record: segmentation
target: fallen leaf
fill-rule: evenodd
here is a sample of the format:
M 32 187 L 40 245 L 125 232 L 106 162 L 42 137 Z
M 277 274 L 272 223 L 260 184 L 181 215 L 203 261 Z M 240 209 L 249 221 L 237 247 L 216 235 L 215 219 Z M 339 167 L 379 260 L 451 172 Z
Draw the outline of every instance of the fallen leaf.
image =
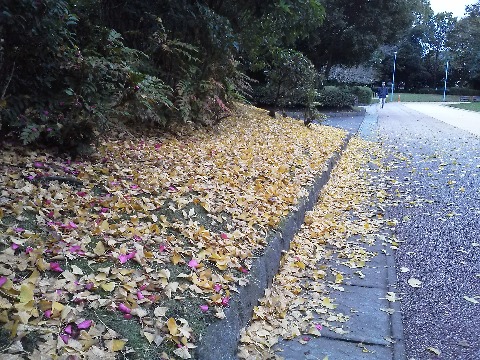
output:
M 182 359 L 191 359 L 191 356 L 187 347 L 185 346 L 181 346 L 183 347 L 178 348 L 173 351 L 173 353 Z
M 174 318 L 169 318 L 167 321 L 167 325 L 170 335 L 175 336 L 177 336 L 179 331 L 178 332 L 178 327 Z
M 96 256 L 101 256 L 105 254 L 106 250 L 104 245 L 102 241 L 98 241 L 94 249 L 93 250 L 94 254 L 98 255 Z
M 102 289 L 108 292 L 112 292 L 115 288 L 116 287 L 116 283 L 114 282 L 108 282 L 100 285 Z
M 27 284 L 22 284 L 20 290 L 19 299 L 20 303 L 25 304 L 29 302 L 34 300 L 34 285 L 29 283 Z
M 421 281 L 415 278 L 411 278 L 408 280 L 408 284 L 412 287 L 416 288 L 420 288 L 422 283 Z
M 154 315 L 157 317 L 163 317 L 165 316 L 168 309 L 167 307 L 156 307 L 154 311 Z
M 467 301 L 472 303 L 475 304 L 479 304 L 480 302 L 473 297 L 464 296 L 463 298 Z
M 109 351 L 116 352 L 121 351 L 124 349 L 126 342 L 127 341 L 117 339 L 113 339 L 111 340 L 107 340 L 105 344 Z
M 441 351 L 439 349 L 432 347 L 428 347 L 427 349 L 428 351 L 433 353 L 437 355 L 438 356 L 442 355 L 441 354 Z

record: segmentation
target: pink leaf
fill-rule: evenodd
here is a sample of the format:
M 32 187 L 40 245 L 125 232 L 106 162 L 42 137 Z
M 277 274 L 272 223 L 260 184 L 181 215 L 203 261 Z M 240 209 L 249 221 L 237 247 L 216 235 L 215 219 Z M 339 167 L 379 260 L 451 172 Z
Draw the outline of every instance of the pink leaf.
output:
M 203 312 L 207 312 L 209 308 L 208 305 L 204 304 L 206 305 L 200 305 L 200 310 Z
M 199 267 L 199 262 L 198 264 L 197 260 L 193 259 L 189 261 L 188 266 L 193 269 L 195 269 Z
M 125 313 L 123 317 L 128 320 L 132 318 L 132 315 L 129 313 Z
M 19 245 L 15 243 L 13 243 L 12 242 L 11 247 L 13 250 L 17 250 L 19 247 Z
M 128 255 L 126 254 L 120 254 L 118 258 L 121 264 L 122 264 L 126 263 L 129 259 Z
M 228 235 L 224 233 L 222 233 L 220 234 L 221 238 L 225 240 L 226 239 L 228 239 Z
M 223 297 L 221 301 L 222 305 L 226 307 L 227 305 L 228 307 L 230 299 L 227 295 L 226 297 Z
M 78 329 L 89 329 L 92 325 L 92 320 L 86 320 L 82 322 L 77 325 Z
M 159 251 L 162 252 L 166 251 L 166 246 L 162 244 L 162 245 L 159 246 Z
M 65 344 L 68 344 L 69 338 L 70 337 L 66 334 L 61 334 L 59 335 L 61 339 L 62 339 Z
M 73 229 L 77 229 L 78 227 L 74 222 L 70 221 L 68 225 L 68 228 Z
M 13 229 L 15 232 L 20 233 L 25 231 L 25 229 L 20 227 L 17 227 Z
M 321 331 L 323 327 L 322 326 L 321 324 L 315 324 L 315 328 L 320 331 Z
M 44 314 L 45 318 L 50 318 L 52 315 L 52 310 L 49 309 L 45 311 Z
M 72 325 L 70 324 L 66 326 L 64 330 L 65 333 L 71 335 L 72 333 Z
M 126 314 L 130 314 L 131 310 L 131 309 L 126 306 L 125 304 L 121 303 L 118 305 L 118 309 L 122 312 Z
M 93 289 L 94 285 L 92 282 L 90 282 L 86 284 L 85 287 L 86 290 L 90 290 Z
M 83 191 L 80 191 L 76 193 L 79 197 L 84 197 L 88 194 L 87 193 Z
M 58 263 L 54 262 L 52 263 L 50 263 L 50 270 L 52 271 L 59 272 L 63 272 L 63 270 Z
M 140 300 L 144 299 L 144 296 L 141 291 L 137 291 L 137 298 Z
M 74 246 L 70 246 L 69 251 L 72 253 L 76 253 L 81 251 L 81 246 L 77 245 L 72 245 Z
M 8 280 L 7 277 L 3 276 L 1 276 L 0 279 L 0 287 L 2 287 L 7 281 Z
M 222 285 L 217 283 L 217 284 L 214 285 L 214 288 L 215 292 L 219 293 L 221 291 L 222 287 Z
M 28 254 L 32 252 L 33 250 L 33 248 L 29 246 L 25 249 L 25 253 Z

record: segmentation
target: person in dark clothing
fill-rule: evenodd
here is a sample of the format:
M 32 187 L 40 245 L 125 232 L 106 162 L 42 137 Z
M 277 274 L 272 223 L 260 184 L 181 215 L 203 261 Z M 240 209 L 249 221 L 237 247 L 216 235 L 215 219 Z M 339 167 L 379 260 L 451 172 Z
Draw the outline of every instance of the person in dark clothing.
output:
M 385 103 L 385 100 L 388 95 L 388 89 L 385 85 L 385 82 L 382 82 L 382 86 L 378 88 L 377 93 L 378 91 L 378 96 L 380 100 L 381 107 L 383 108 Z

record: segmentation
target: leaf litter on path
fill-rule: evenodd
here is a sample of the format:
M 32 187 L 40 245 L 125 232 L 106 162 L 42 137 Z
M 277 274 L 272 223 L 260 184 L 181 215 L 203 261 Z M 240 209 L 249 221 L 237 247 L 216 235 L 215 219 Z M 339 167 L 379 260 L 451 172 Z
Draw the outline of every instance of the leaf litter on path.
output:
M 284 343 L 276 345 L 282 340 L 302 339 L 307 334 L 312 334 L 309 329 L 317 325 L 340 334 L 348 334 L 349 315 L 335 311 L 338 305 L 332 285 L 337 285 L 347 281 L 346 277 L 336 268 L 339 264 L 354 269 L 363 269 L 378 253 L 368 249 L 380 240 L 386 247 L 388 234 L 381 233 L 391 220 L 384 219 L 383 211 L 378 208 L 378 203 L 386 201 L 387 195 L 383 190 L 385 180 L 380 165 L 384 155 L 378 145 L 353 137 L 322 192 L 314 209 L 306 215 L 305 223 L 292 241 L 290 250 L 283 255 L 279 272 L 254 311 L 252 323 L 242 330 L 239 357 L 245 359 L 281 359 L 281 350 Z M 393 292 L 386 295 L 389 301 L 398 300 Z M 320 336 L 323 331 L 318 331 L 313 336 Z M 296 265 L 300 260 L 304 266 L 300 267 Z
M 34 151 L 4 143 L 0 163 L 0 311 L 2 351 L 12 358 L 19 354 L 27 358 L 79 356 L 109 359 L 121 351 L 126 357 L 147 358 L 153 353 L 163 353 L 163 358 L 190 358 L 204 324 L 225 316 L 223 310 L 235 295 L 236 287 L 245 284 L 254 252 L 263 250 L 268 235 L 307 193 L 307 189 L 325 168 L 327 160 L 341 147 L 346 132 L 323 126 L 304 127 L 301 122 L 288 118 L 271 119 L 265 111 L 239 105 L 237 115 L 219 124 L 213 131 L 180 129 L 175 134 L 114 132 L 101 142 L 91 159 L 74 162 L 56 157 L 47 151 Z M 290 264 L 292 273 L 299 271 L 312 272 L 302 258 Z M 28 351 L 19 350 L 18 342 L 33 342 Z M 292 293 L 300 291 L 301 285 L 290 283 Z M 344 254 L 353 263 L 359 261 L 351 254 Z M 319 302 L 327 301 L 318 287 Z M 310 273 L 314 277 L 323 277 L 321 271 Z M 284 300 L 278 297 L 280 312 Z

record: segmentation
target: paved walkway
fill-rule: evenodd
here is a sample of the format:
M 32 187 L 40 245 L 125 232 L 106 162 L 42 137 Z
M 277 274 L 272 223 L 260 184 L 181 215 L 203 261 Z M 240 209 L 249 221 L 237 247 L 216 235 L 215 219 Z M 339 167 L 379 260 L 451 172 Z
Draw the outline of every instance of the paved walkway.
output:
M 478 156 L 480 148 L 480 114 L 446 107 L 441 104 L 393 103 L 378 111 L 378 131 L 384 145 L 393 151 L 388 174 L 392 179 L 389 193 L 397 194 L 398 206 L 387 206 L 387 217 L 398 219 L 396 234 L 400 246 L 395 255 L 397 269 L 405 269 L 398 272 L 397 290 L 401 300 L 405 347 L 407 359 L 424 360 L 432 359 L 453 360 L 480 360 L 480 338 L 478 330 L 480 315 L 480 245 L 480 207 L 479 203 L 480 173 Z M 418 287 L 412 287 L 408 281 L 413 278 L 422 282 Z
M 406 330 L 408 337 L 410 354 L 418 355 L 414 359 L 426 359 L 435 358 L 433 353 L 427 351 L 428 346 L 441 348 L 447 359 L 472 359 L 468 353 L 468 347 L 462 350 L 457 344 L 450 344 L 448 349 L 438 341 L 429 342 L 423 338 L 424 331 L 417 331 L 411 321 L 419 316 L 425 317 L 424 313 L 436 313 L 436 311 L 423 309 L 424 300 L 413 295 L 409 286 L 404 286 L 408 277 L 403 276 L 401 287 L 403 291 L 399 291 L 393 251 L 382 244 L 376 244 L 378 255 L 363 271 L 366 276 L 364 280 L 355 279 L 346 267 L 340 269 L 348 280 L 344 292 L 335 293 L 336 300 L 340 305 L 338 310 L 346 314 L 350 314 L 351 318 L 347 325 L 348 334 L 337 334 L 331 331 L 323 331 L 322 337 L 312 339 L 303 345 L 296 341 L 282 341 L 278 347 L 282 350 L 279 354 L 286 360 L 314 359 L 337 359 L 402 360 L 406 359 L 404 331 L 402 320 L 402 313 L 399 302 L 389 302 L 385 300 L 385 294 L 394 292 L 406 296 L 406 309 L 415 308 L 417 312 L 409 313 L 407 317 Z M 375 104 L 368 107 L 364 118 L 327 119 L 326 125 L 340 127 L 373 141 L 377 140 L 377 131 L 379 127 L 379 117 L 388 130 L 393 120 L 400 128 L 391 130 L 395 133 L 408 126 L 411 131 L 434 136 L 449 133 L 448 126 L 444 129 L 440 123 L 435 123 L 435 119 L 451 125 L 459 129 L 452 132 L 460 134 L 465 130 L 475 135 L 480 135 L 480 113 L 451 108 L 442 103 L 391 103 L 381 109 Z M 466 335 L 462 338 L 457 336 L 458 331 L 449 328 L 450 333 L 455 335 L 456 341 L 471 346 L 476 343 Z M 419 337 L 418 342 L 422 344 L 413 350 L 412 342 L 415 336 Z M 418 209 L 414 208 L 409 215 L 412 219 L 417 216 Z M 420 276 L 421 269 L 409 264 L 414 272 Z M 436 327 L 422 325 L 434 333 L 438 333 Z M 418 305 L 419 309 L 410 304 L 413 297 Z M 365 348 L 366 352 L 359 352 L 358 346 Z M 442 299 L 441 295 L 435 294 L 437 298 Z M 468 306 L 467 302 L 462 303 L 458 301 L 464 306 Z M 461 317 L 459 310 L 456 315 Z M 426 275 L 422 280 L 427 281 Z
M 333 359 L 344 360 L 348 359 L 363 360 L 405 360 L 402 322 L 399 302 L 387 301 L 388 294 L 396 293 L 396 275 L 393 251 L 383 242 L 378 239 L 374 246 L 361 245 L 365 250 L 378 254 L 362 270 L 364 277 L 360 278 L 355 273 L 359 269 L 351 269 L 347 266 L 341 265 L 336 257 L 327 262 L 325 266 L 334 268 L 343 274 L 346 280 L 344 284 L 344 291 L 336 291 L 333 295 L 339 305 L 336 311 L 351 317 L 345 325 L 346 333 L 337 333 L 328 329 L 323 329 L 321 337 L 308 337 L 308 342 L 297 341 L 303 337 L 292 341 L 281 341 L 276 347 L 277 355 L 286 360 L 314 360 Z M 350 132 L 357 133 L 364 138 L 374 140 L 378 120 L 377 107 L 373 105 L 366 108 L 366 115 L 359 117 L 329 118 L 324 124 L 342 128 Z M 386 234 L 379 235 L 388 238 Z M 334 248 L 330 249 L 335 252 Z
M 476 135 L 480 135 L 480 113 L 461 109 L 453 108 L 448 106 L 449 103 L 400 103 L 403 106 L 421 113 L 469 132 Z M 395 104 L 386 104 L 390 106 Z

